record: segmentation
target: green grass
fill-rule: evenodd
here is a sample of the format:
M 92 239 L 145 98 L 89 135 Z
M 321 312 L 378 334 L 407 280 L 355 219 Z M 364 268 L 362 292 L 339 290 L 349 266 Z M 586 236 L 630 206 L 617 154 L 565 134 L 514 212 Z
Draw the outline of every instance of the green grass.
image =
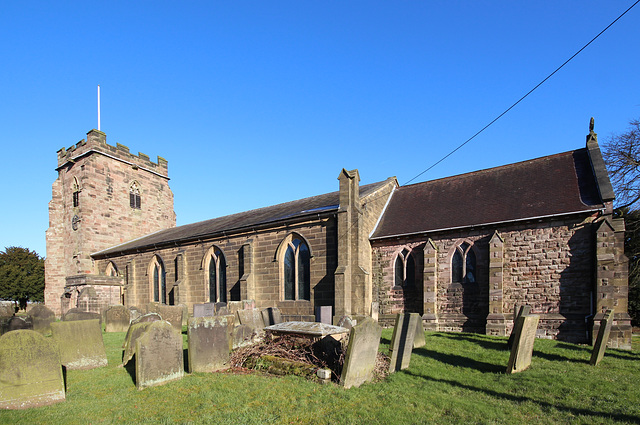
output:
M 20 411 L 0 411 L 0 423 L 23 424 L 90 424 L 133 423 L 165 424 L 184 423 L 202 424 L 337 423 L 342 424 L 383 423 L 546 424 L 566 423 L 582 424 L 640 423 L 640 378 L 638 340 L 634 340 L 634 351 L 609 350 L 597 368 L 589 365 L 591 347 L 546 340 L 536 340 L 532 365 L 527 371 L 512 375 L 504 374 L 510 353 L 505 350 L 506 339 L 472 334 L 427 333 L 427 347 L 414 350 L 410 368 L 390 376 L 384 381 L 346 390 L 338 386 L 316 384 L 297 377 L 271 377 L 259 375 L 234 375 L 229 373 L 191 374 L 178 381 L 138 391 L 131 376 L 126 369 L 119 367 L 123 333 L 104 334 L 109 366 L 87 371 L 67 371 L 67 401 L 50 406 Z M 382 350 L 388 350 L 391 330 L 383 330 Z

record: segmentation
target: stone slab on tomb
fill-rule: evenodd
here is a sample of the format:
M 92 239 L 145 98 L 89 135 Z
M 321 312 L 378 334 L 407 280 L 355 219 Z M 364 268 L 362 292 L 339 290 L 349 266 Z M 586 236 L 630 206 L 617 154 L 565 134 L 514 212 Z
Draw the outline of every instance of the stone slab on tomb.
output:
M 418 314 L 418 319 L 416 321 L 416 330 L 415 332 L 413 348 L 420 348 L 426 346 L 425 334 L 425 330 L 424 330 L 422 317 Z M 412 314 L 416 314 L 418 313 L 410 313 Z
M 206 317 L 190 318 L 188 324 L 188 363 L 190 372 L 213 372 L 229 368 L 230 364 L 230 353 L 231 337 L 226 316 L 218 316 L 214 317 Z M 233 316 L 229 316 L 233 320 Z
M 269 332 L 276 335 L 282 335 L 286 334 L 291 335 L 296 335 L 315 338 L 322 338 L 329 335 L 333 335 L 346 334 L 350 330 L 343 327 L 314 322 L 307 322 L 291 321 L 265 327 L 265 331 Z
M 91 369 L 106 366 L 107 362 L 106 352 L 102 336 L 102 330 L 98 320 L 94 319 L 92 320 L 87 320 L 64 322 L 55 322 L 51 324 L 52 336 L 60 351 L 60 359 L 62 364 L 68 369 Z
M 507 367 L 507 373 L 513 373 L 520 372 L 526 369 L 530 366 L 532 357 L 537 328 L 540 317 L 539 315 L 521 315 L 515 323 L 513 332 L 514 336 L 513 343 L 509 360 Z
M 604 356 L 609 338 L 611 330 L 613 320 L 612 315 L 612 310 L 607 310 L 604 315 L 603 319 L 600 321 L 600 325 L 590 360 L 590 364 L 594 366 L 598 365 Z
M 184 314 L 183 308 L 181 306 L 177 306 L 165 305 L 161 304 L 156 306 L 156 312 L 161 316 L 164 321 L 167 321 L 173 325 L 178 331 L 182 332 L 182 326 Z
M 204 303 L 200 304 L 193 304 L 193 317 L 213 317 L 215 314 L 215 303 Z
M 146 331 L 151 324 L 155 322 L 161 320 L 156 320 L 152 321 L 145 321 L 137 323 L 132 323 L 129 328 L 125 337 L 123 344 L 123 351 L 122 364 L 125 365 L 132 359 L 135 354 L 136 344 L 137 339 Z
M 239 324 L 246 325 L 257 331 L 261 331 L 264 327 L 264 323 L 263 318 L 261 311 L 254 309 L 248 310 L 240 310 L 235 313 L 238 317 Z
M 29 311 L 28 315 L 31 319 L 33 324 L 33 330 L 34 330 L 43 334 L 47 334 L 51 332 L 50 324 L 56 321 L 56 317 L 53 311 L 42 304 L 35 304 Z
M 159 321 L 151 323 L 143 334 L 136 340 L 135 363 L 137 389 L 141 390 L 152 386 L 161 385 L 174 380 L 181 379 L 184 375 L 183 344 L 182 336 L 173 325 L 166 321 Z
M 57 347 L 51 338 L 46 338 L 38 332 L 30 330 L 17 330 L 0 336 L 0 409 L 22 409 L 47 405 L 60 402 L 65 400 L 65 389 L 61 363 Z
M 131 314 L 130 310 L 126 307 L 122 305 L 112 305 L 105 310 L 105 332 L 127 332 L 131 321 Z
M 332 306 L 316 306 L 315 311 L 315 321 L 317 322 L 331 325 L 333 322 L 332 312 L 333 308 Z
M 265 326 L 269 326 L 282 323 L 283 322 L 282 317 L 280 310 L 276 307 L 270 307 L 262 310 L 263 321 Z
M 508 340 L 507 347 L 510 351 L 512 349 L 513 341 L 515 336 L 514 332 L 516 323 L 519 317 L 523 315 L 529 315 L 531 311 L 531 305 L 516 305 L 514 309 L 514 326 Z
M 93 312 L 85 311 L 81 310 L 77 308 L 72 308 L 65 313 L 62 318 L 63 321 L 71 321 L 94 320 L 98 319 L 101 325 L 102 323 L 102 318 L 101 314 Z
M 357 387 L 364 383 L 373 379 L 373 372 L 375 367 L 380 340 L 382 329 L 373 319 L 367 318 L 350 330 L 349 341 L 340 380 L 340 384 L 346 388 Z
M 401 370 L 408 369 L 414 344 L 415 335 L 418 323 L 421 319 L 419 314 L 415 313 L 407 314 L 400 313 L 397 316 L 393 332 L 389 349 L 390 349 L 391 358 L 389 368 L 389 374 Z

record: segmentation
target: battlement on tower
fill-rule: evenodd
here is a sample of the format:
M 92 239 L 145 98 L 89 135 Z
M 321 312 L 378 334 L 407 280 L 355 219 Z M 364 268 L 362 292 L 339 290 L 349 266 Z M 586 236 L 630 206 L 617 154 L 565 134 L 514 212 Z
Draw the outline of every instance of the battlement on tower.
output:
M 168 161 L 160 156 L 157 157 L 157 163 L 152 162 L 147 154 L 140 152 L 137 155 L 131 154 L 128 147 L 119 143 L 114 146 L 107 144 L 106 139 L 106 134 L 98 130 L 94 129 L 87 133 L 87 138 L 82 140 L 68 148 L 62 148 L 57 151 L 58 166 L 58 170 L 70 163 L 73 164 L 78 159 L 86 155 L 93 153 L 99 153 L 131 165 L 132 168 L 139 168 L 144 169 L 168 178 Z

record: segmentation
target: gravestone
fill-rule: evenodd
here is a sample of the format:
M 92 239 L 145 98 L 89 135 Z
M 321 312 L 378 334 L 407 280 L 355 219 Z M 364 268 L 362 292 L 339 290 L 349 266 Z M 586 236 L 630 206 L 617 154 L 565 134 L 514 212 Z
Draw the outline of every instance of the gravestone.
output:
M 159 321 L 151 323 L 143 334 L 136 341 L 135 364 L 136 376 L 136 386 L 138 390 L 153 386 L 159 385 L 182 378 L 184 374 L 183 353 L 183 342 L 181 333 L 177 331 L 175 326 L 166 321 Z
M 240 324 L 233 328 L 232 341 L 232 349 L 235 349 L 247 346 L 252 344 L 256 336 L 255 330 L 249 326 Z
M 350 329 L 357 324 L 356 320 L 349 316 L 344 316 L 338 321 L 337 326 L 345 328 Z
M 150 322 L 158 321 L 162 320 L 162 317 L 157 313 L 148 313 L 141 316 L 136 319 L 131 321 L 131 325 L 139 323 Z
M 240 310 L 236 312 L 239 320 L 239 324 L 246 325 L 250 327 L 256 331 L 261 331 L 264 327 L 264 323 L 262 313 L 258 310 L 253 309 L 251 310 Z
M 28 315 L 31 317 L 33 325 L 33 330 L 34 330 L 43 334 L 47 334 L 51 332 L 50 324 L 56 320 L 55 313 L 51 310 L 45 306 L 41 304 L 37 304 L 31 308 Z
M 201 304 L 193 304 L 193 317 L 197 318 L 198 317 L 213 317 L 215 314 L 215 303 L 205 303 Z
M 389 373 L 391 373 L 408 368 L 413 348 L 416 330 L 417 326 L 417 322 L 421 320 L 420 315 L 416 313 L 406 314 L 399 313 L 397 316 L 389 349 L 390 349 L 391 358 L 389 368 Z
M 37 332 L 30 330 L 17 330 L 0 336 L 0 409 L 22 409 L 47 405 L 65 400 L 65 388 L 59 354 L 54 342 Z
M 537 328 L 540 317 L 539 315 L 521 315 L 516 321 L 512 334 L 514 335 L 513 343 L 507 369 L 507 373 L 514 373 L 522 371 L 526 369 L 530 366 L 533 351 Z
M 317 306 L 315 309 L 315 318 L 316 322 L 332 325 L 332 306 Z
M 243 305 L 243 309 L 246 310 L 253 310 L 256 308 L 256 304 L 255 300 L 244 300 L 242 301 Z
M 594 366 L 598 365 L 604 356 L 612 325 L 612 310 L 607 310 L 604 315 L 603 319 L 601 320 L 600 325 L 590 360 L 590 364 Z
M 276 307 L 269 307 L 262 311 L 263 322 L 264 326 L 268 326 L 282 323 L 283 322 L 280 310 Z
M 11 317 L 13 316 L 15 312 L 15 308 L 12 304 L 4 302 L 0 302 L 0 318 L 7 317 L 5 318 Z
M 130 318 L 131 322 L 132 322 L 143 315 L 143 314 L 142 310 L 134 306 L 133 306 L 128 307 L 128 308 L 130 312 Z
M 184 312 L 182 306 L 172 306 L 160 304 L 156 306 L 156 312 L 161 316 L 164 321 L 168 321 L 170 323 L 181 333 L 182 331 L 182 325 Z
M 183 312 L 182 317 L 182 326 L 187 326 L 188 322 L 189 314 L 189 310 L 187 305 L 185 304 L 178 304 L 177 306 L 181 307 Z
M 529 315 L 531 310 L 531 305 L 523 305 L 519 306 L 516 306 L 514 310 L 514 325 L 511 333 L 507 343 L 507 349 L 512 350 L 513 340 L 515 336 L 514 332 L 516 323 L 519 317 L 523 315 Z
M 353 327 L 350 332 L 349 341 L 340 380 L 340 384 L 346 388 L 357 387 L 363 383 L 372 380 L 376 362 L 382 329 L 372 318 L 366 318 L 359 324 Z
M 230 341 L 231 337 L 226 316 L 217 316 L 215 317 L 208 317 L 190 318 L 188 324 L 188 363 L 190 372 L 213 372 L 229 368 L 230 362 Z
M 105 310 L 105 332 L 127 332 L 131 321 L 131 314 L 129 309 L 122 305 L 113 305 Z
M 229 301 L 227 304 L 227 308 L 229 312 L 229 314 L 235 314 L 238 310 L 242 310 L 245 304 L 241 301 Z
M 33 324 L 30 317 L 26 317 L 14 316 L 9 318 L 5 325 L 3 333 L 5 333 L 16 330 L 33 330 Z
M 379 316 L 379 303 L 377 302 L 372 302 L 371 305 L 371 316 L 377 323 Z
M 153 321 L 145 321 L 137 323 L 131 324 L 128 330 L 123 343 L 123 352 L 122 363 L 124 367 L 127 363 L 131 360 L 135 354 L 136 344 L 137 339 L 146 331 L 151 324 L 160 320 L 155 320 Z
M 62 318 L 63 321 L 76 321 L 89 320 L 93 320 L 97 319 L 102 325 L 102 319 L 101 314 L 93 312 L 83 311 L 77 308 L 72 308 L 65 313 Z
M 414 340 L 413 348 L 420 348 L 425 346 L 426 345 L 425 334 L 422 317 L 418 315 L 419 316 L 417 320 L 416 321 L 416 328 Z M 414 314 L 418 314 L 416 313 L 411 313 Z
M 52 336 L 60 351 L 60 362 L 68 369 L 91 369 L 99 367 L 107 366 L 107 361 L 106 352 L 102 336 L 102 332 L 99 320 L 88 320 L 61 322 L 55 322 L 51 324 Z
M 228 313 L 227 304 L 226 302 L 218 302 L 214 303 L 214 315 L 224 315 L 221 312 L 222 309 L 225 309 L 226 313 L 227 311 Z

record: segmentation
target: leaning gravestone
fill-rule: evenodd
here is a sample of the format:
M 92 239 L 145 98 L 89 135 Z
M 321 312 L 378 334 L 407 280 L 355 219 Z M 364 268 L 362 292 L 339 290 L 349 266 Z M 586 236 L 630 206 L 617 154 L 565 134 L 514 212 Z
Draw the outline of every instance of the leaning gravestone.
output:
M 408 368 L 413 348 L 417 323 L 420 319 L 420 315 L 416 313 L 406 314 L 397 314 L 396 323 L 393 332 L 390 347 L 391 358 L 389 368 L 389 373 L 391 373 Z
M 65 400 L 65 388 L 63 379 L 62 368 L 58 352 L 53 341 L 37 332 L 29 330 L 18 330 L 6 334 L 0 337 L 0 409 L 22 409 L 47 405 Z
M 100 324 L 98 320 L 88 320 L 64 322 L 55 322 L 51 324 L 52 334 L 54 340 L 57 344 L 60 351 L 60 359 L 62 364 L 68 369 L 91 369 L 106 366 L 107 362 L 106 352 L 102 336 L 102 332 Z
M 151 324 L 155 322 L 161 320 L 156 320 L 152 321 L 144 321 L 137 323 L 133 323 L 129 328 L 125 337 L 123 345 L 123 351 L 122 366 L 126 365 L 133 357 L 135 355 L 136 343 L 137 339 L 148 329 Z
M 426 345 L 425 334 L 422 318 L 419 314 L 417 319 L 416 322 L 416 328 L 414 340 L 413 348 L 420 348 L 425 346 Z M 410 313 L 413 314 L 418 314 L 416 313 Z
M 92 320 L 97 319 L 102 325 L 102 318 L 100 313 L 90 312 L 81 310 L 77 308 L 72 308 L 66 312 L 63 316 L 62 321 L 73 321 Z
M 208 317 L 190 318 L 188 324 L 188 363 L 190 372 L 213 372 L 229 368 L 230 362 L 230 336 L 227 317 L 223 316 L 218 316 L 214 317 Z
M 193 318 L 204 317 L 213 317 L 215 314 L 215 303 L 205 303 L 201 304 L 193 304 Z
M 269 307 L 262 311 L 263 322 L 265 326 L 270 326 L 275 324 L 279 324 L 283 322 L 280 310 L 276 307 Z
M 56 320 L 55 313 L 51 310 L 45 306 L 41 304 L 37 304 L 31 308 L 28 314 L 32 321 L 34 330 L 43 334 L 47 334 L 51 331 L 50 324 Z
M 173 380 L 181 379 L 184 375 L 183 352 L 183 342 L 181 333 L 171 324 L 165 321 L 152 322 L 147 329 L 136 341 L 136 359 L 135 363 L 136 377 L 136 386 L 138 391 L 151 386 L 161 385 Z
M 382 329 L 372 318 L 366 318 L 359 324 L 353 327 L 350 332 L 348 345 L 340 380 L 340 384 L 346 388 L 357 387 L 363 383 L 371 380 L 373 377 Z
M 131 325 L 139 323 L 148 322 L 160 321 L 163 318 L 157 313 L 148 313 L 141 316 L 136 319 L 131 321 Z
M 105 332 L 127 332 L 131 321 L 131 315 L 130 310 L 126 307 L 122 305 L 113 305 L 105 310 Z
M 604 356 L 608 341 L 613 321 L 611 316 L 612 314 L 612 310 L 607 310 L 604 315 L 603 319 L 601 320 L 600 325 L 590 360 L 590 365 L 597 366 Z
M 251 310 L 240 310 L 236 312 L 240 324 L 249 326 L 256 331 L 261 331 L 264 327 L 264 323 L 262 313 L 258 310 L 253 309 Z
M 184 313 L 182 306 L 157 305 L 156 308 L 156 312 L 161 316 L 163 320 L 167 321 L 173 325 L 181 334 L 182 330 L 182 325 Z
M 522 371 L 526 369 L 530 366 L 537 329 L 540 317 L 539 315 L 521 315 L 516 322 L 512 334 L 514 335 L 513 344 L 507 368 L 507 373 L 514 373 Z
M 531 310 L 531 305 L 522 305 L 520 306 L 516 306 L 514 313 L 514 326 L 508 340 L 507 345 L 507 349 L 511 350 L 513 345 L 513 341 L 515 336 L 515 325 L 519 317 L 525 315 L 529 315 Z

